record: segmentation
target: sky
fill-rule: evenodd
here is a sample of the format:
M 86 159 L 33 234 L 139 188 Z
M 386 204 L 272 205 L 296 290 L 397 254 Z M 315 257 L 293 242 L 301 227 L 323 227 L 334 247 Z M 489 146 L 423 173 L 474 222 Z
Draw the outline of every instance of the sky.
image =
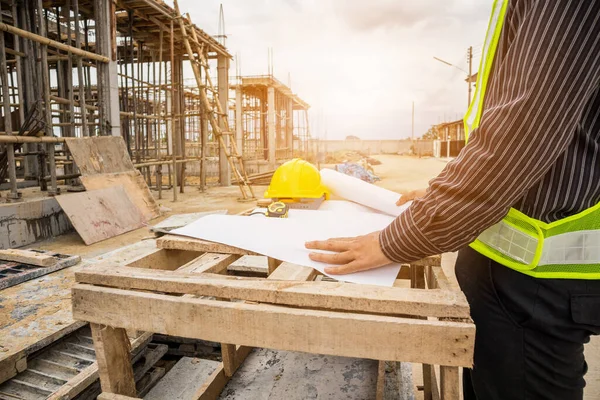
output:
M 231 64 L 230 75 L 235 77 L 237 64 L 243 75 L 264 75 L 268 73 L 268 49 L 273 48 L 273 69 L 275 77 L 286 84 L 291 83 L 291 89 L 312 106 L 309 112 L 313 137 L 324 139 L 343 139 L 350 134 L 365 139 L 399 139 L 411 136 L 411 115 L 413 101 L 415 106 L 415 137 L 421 136 L 434 124 L 461 118 L 467 108 L 467 74 L 459 69 L 467 70 L 467 47 L 474 46 L 473 72 L 477 72 L 492 0 L 201 0 L 178 0 L 183 13 L 189 12 L 193 22 L 208 33 L 214 35 L 218 34 L 219 8 L 223 4 L 228 51 L 235 56 Z M 458 67 L 454 68 L 433 59 L 434 55 Z

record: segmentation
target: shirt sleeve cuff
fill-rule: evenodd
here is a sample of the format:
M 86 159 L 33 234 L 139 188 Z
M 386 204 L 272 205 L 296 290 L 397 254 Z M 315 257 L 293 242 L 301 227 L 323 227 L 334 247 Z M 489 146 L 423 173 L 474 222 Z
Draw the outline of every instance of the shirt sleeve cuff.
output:
M 407 263 L 415 261 L 431 255 L 439 253 L 438 249 L 426 238 L 415 223 L 411 212 L 412 207 L 410 207 L 399 216 L 387 227 L 380 233 L 380 246 L 385 256 L 392 261 L 396 263 Z

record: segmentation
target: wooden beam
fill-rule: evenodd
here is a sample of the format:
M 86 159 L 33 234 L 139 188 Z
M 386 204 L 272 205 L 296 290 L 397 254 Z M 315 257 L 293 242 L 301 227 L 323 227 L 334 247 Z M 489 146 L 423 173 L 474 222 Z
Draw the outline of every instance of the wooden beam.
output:
M 472 366 L 475 326 L 469 323 L 421 320 L 372 315 L 301 309 L 263 304 L 250 304 L 181 297 L 78 284 L 73 287 L 73 318 L 99 324 L 199 339 L 258 347 L 360 358 L 426 363 L 453 366 Z
M 201 256 L 193 260 L 177 269 L 177 273 L 183 273 L 196 274 L 205 273 L 222 274 L 226 273 L 228 266 L 242 256 L 231 254 L 206 253 Z
M 318 273 L 315 269 L 286 262 L 283 262 L 276 268 L 274 272 L 269 275 L 269 280 L 278 281 L 276 280 L 285 281 L 287 280 L 292 281 L 311 281 L 315 278 Z
M 5 250 L 0 250 L 0 260 L 3 260 L 33 265 L 45 267 L 50 267 L 58 263 L 59 259 L 53 256 L 47 254 L 29 250 L 11 249 L 7 249 Z
M 45 45 L 77 55 L 86 58 L 104 63 L 109 63 L 109 58 L 104 56 L 79 49 L 76 47 L 70 46 L 63 43 L 52 40 L 46 37 L 35 34 L 25 30 L 20 29 L 8 24 L 0 22 L 0 31 L 4 31 L 39 43 Z
M 140 398 L 134 397 L 125 396 L 111 393 L 101 393 L 97 398 L 97 400 L 141 400 Z
M 200 400 L 217 400 L 222 391 L 230 379 L 230 377 L 226 375 L 225 369 L 222 362 L 219 368 L 218 367 L 197 391 L 193 398 Z M 235 369 L 237 369 L 249 354 L 252 351 L 252 347 L 242 346 L 236 346 L 235 365 Z
M 268 275 L 270 276 L 277 268 L 281 263 L 281 261 L 270 257 L 267 258 L 268 262 Z
M 203 240 L 190 238 L 181 236 L 169 235 L 165 235 L 157 240 L 157 247 L 164 249 L 171 249 L 206 252 L 244 255 L 258 255 L 257 253 L 222 244 Z
M 441 366 L 440 369 L 440 396 L 441 400 L 459 400 L 461 397 L 459 387 L 459 371 L 457 367 Z
M 385 361 L 380 360 L 378 363 L 377 383 L 376 386 L 376 397 L 375 395 L 376 400 L 384 400 L 385 382 Z
M 125 329 L 91 323 L 90 324 L 98 366 L 101 386 L 102 390 L 106 392 L 128 396 L 136 396 L 136 388 L 133 371 L 130 358 L 130 343 L 127 335 Z
M 77 282 L 107 286 L 124 289 L 134 289 L 166 293 L 189 294 L 230 299 L 236 299 L 300 307 L 386 314 L 403 314 L 430 317 L 446 317 L 469 318 L 469 308 L 461 292 L 400 288 L 392 288 L 369 285 L 358 285 L 339 282 L 299 282 L 275 281 L 276 276 L 268 280 L 260 279 L 240 279 L 236 277 L 225 277 L 221 279 L 200 275 L 141 268 L 119 268 L 114 265 L 99 264 L 83 268 L 75 273 Z

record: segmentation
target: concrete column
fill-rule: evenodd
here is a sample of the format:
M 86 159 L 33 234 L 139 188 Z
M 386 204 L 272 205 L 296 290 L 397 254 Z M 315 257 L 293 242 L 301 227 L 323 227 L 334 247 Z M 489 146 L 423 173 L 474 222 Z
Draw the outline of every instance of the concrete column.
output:
M 118 74 L 118 65 L 116 59 L 116 18 L 114 1 L 95 0 L 94 5 L 96 16 L 96 24 L 97 52 L 109 58 L 109 63 L 99 63 L 99 67 L 97 71 L 97 75 L 101 124 L 99 128 L 102 135 L 121 136 L 119 101 Z
M 221 107 L 225 114 L 225 118 L 228 118 L 228 107 L 229 85 L 228 75 L 229 67 L 229 59 L 225 56 L 219 55 L 217 59 L 217 74 L 218 94 Z M 225 153 L 229 146 L 230 135 L 224 135 L 223 138 L 225 144 L 225 148 L 220 148 L 219 159 L 219 168 L 220 186 L 227 186 L 231 185 L 231 177 L 229 164 Z M 227 128 L 221 121 L 220 126 L 224 133 Z
M 275 127 L 276 119 L 275 91 L 274 87 L 270 86 L 267 91 L 267 123 L 268 145 L 268 160 L 271 167 L 274 168 L 276 163 L 276 149 L 277 145 L 276 138 L 276 131 Z
M 294 122 L 293 115 L 293 99 L 289 98 L 287 102 L 286 117 L 286 145 L 288 148 L 289 156 L 293 158 L 293 148 L 294 144 L 293 131 L 294 125 L 293 127 Z
M 243 155 L 243 116 L 242 93 L 242 89 L 239 85 L 236 89 L 236 105 L 235 112 L 236 130 L 236 134 L 235 138 L 236 140 L 236 144 L 241 155 Z

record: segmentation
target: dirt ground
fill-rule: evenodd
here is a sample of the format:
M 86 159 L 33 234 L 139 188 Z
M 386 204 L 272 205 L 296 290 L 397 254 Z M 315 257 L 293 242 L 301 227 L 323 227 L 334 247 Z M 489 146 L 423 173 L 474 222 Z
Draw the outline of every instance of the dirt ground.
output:
M 417 158 L 392 155 L 374 156 L 383 163 L 374 167 L 375 173 L 382 178 L 378 185 L 394 191 L 412 190 L 426 187 L 429 180 L 439 174 L 446 165 L 444 161 L 433 158 Z M 200 192 L 198 187 L 193 186 L 185 188 L 185 194 L 178 193 L 178 202 L 173 202 L 172 190 L 163 190 L 163 199 L 158 201 L 162 208 L 167 211 L 162 216 L 148 223 L 152 225 L 174 214 L 226 209 L 231 213 L 237 213 L 253 207 L 255 203 L 241 202 L 237 201 L 239 190 L 237 186 L 233 186 L 225 188 L 217 187 L 210 188 L 205 192 Z M 35 244 L 36 248 L 59 251 L 66 254 L 75 254 L 87 258 L 96 256 L 109 251 L 138 241 L 153 236 L 146 227 L 125 234 L 87 247 L 75 232 Z M 586 378 L 588 384 L 585 394 L 585 400 L 600 399 L 600 339 L 594 338 L 590 344 L 586 346 L 586 355 L 589 365 L 589 371 Z M 417 385 L 421 379 L 420 368 L 414 368 L 414 378 Z M 257 197 L 261 197 L 266 187 L 255 186 L 254 190 Z M 422 391 L 415 398 L 422 398 Z M 158 192 L 153 193 L 158 199 Z

